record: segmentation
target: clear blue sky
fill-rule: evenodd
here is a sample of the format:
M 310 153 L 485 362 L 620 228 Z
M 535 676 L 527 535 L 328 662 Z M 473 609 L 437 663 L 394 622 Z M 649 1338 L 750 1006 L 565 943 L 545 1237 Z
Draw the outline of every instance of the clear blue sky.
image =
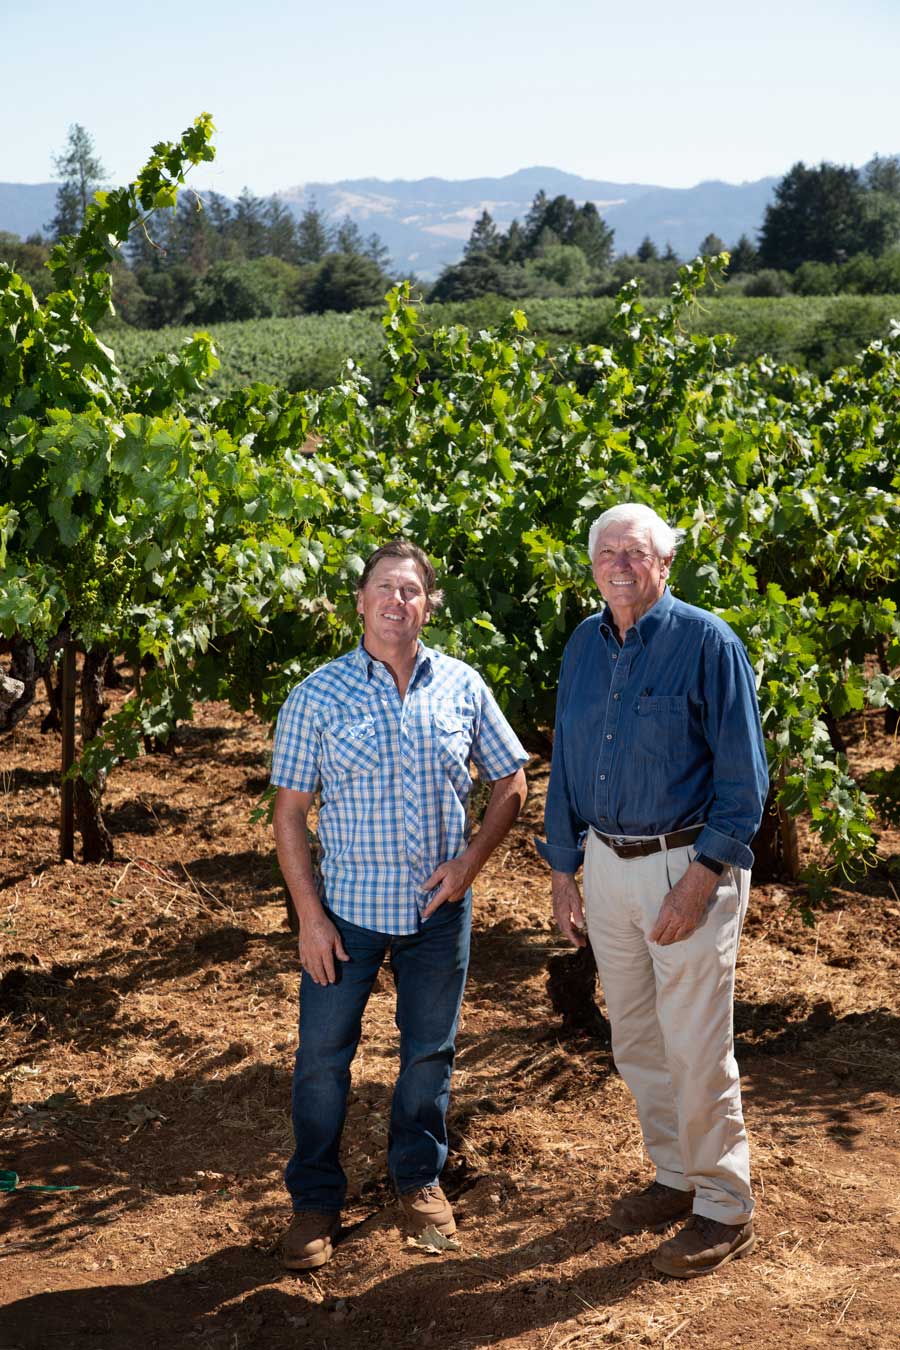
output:
M 86 126 L 113 181 L 123 181 L 139 167 L 153 141 L 175 137 L 199 111 L 210 110 L 217 124 L 217 161 L 196 175 L 195 184 L 235 196 L 245 184 L 260 195 L 306 182 L 361 177 L 401 178 L 500 175 L 535 164 L 550 165 L 595 178 L 686 186 L 711 177 L 736 182 L 781 173 L 798 159 L 863 164 L 873 153 L 900 154 L 900 2 L 891 0 L 763 0 L 731 7 L 713 1 L 508 0 L 457 0 L 443 5 L 394 0 L 217 0 L 164 0 L 126 5 L 105 0 L 31 0 L 24 4 L 0 3 L 0 108 L 6 132 L 0 145 L 0 181 L 39 182 L 52 178 L 51 153 L 62 148 L 71 122 Z

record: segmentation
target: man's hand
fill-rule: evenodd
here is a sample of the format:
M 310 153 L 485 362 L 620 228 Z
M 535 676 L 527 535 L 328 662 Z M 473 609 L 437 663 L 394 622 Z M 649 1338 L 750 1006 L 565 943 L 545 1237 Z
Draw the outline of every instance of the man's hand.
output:
M 558 927 L 566 939 L 575 947 L 582 947 L 586 945 L 585 924 L 582 899 L 578 884 L 574 875 L 553 870 L 551 874 L 552 898 L 554 917 Z
M 707 904 L 719 881 L 719 877 L 701 864 L 693 861 L 684 875 L 667 894 L 663 901 L 655 924 L 649 935 L 649 940 L 660 945 L 668 945 L 689 938 L 699 925 L 705 913 Z
M 334 983 L 336 978 L 335 958 L 343 962 L 350 959 L 343 946 L 339 932 L 323 912 L 316 916 L 303 918 L 300 923 L 299 954 L 302 966 L 317 984 L 324 985 Z
M 428 919 L 442 904 L 461 900 L 489 856 L 509 831 L 526 799 L 527 787 L 524 772 L 519 768 L 512 774 L 493 781 L 489 800 L 480 828 L 462 855 L 439 865 L 425 883 L 424 890 L 439 888 L 422 914 L 423 921 Z
M 425 883 L 424 889 L 428 891 L 439 888 L 422 914 L 423 921 L 428 919 L 443 903 L 462 900 L 480 868 L 465 853 L 456 858 L 439 865 Z

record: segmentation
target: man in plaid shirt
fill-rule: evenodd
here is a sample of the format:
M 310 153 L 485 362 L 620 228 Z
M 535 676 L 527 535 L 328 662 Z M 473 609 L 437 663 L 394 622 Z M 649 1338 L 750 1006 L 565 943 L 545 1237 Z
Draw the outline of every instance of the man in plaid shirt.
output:
M 456 1231 L 452 1210 L 438 1182 L 447 1154 L 446 1118 L 456 1030 L 468 963 L 473 878 L 512 825 L 525 799 L 525 753 L 480 676 L 470 666 L 424 647 L 418 635 L 441 599 L 430 561 L 417 546 L 399 539 L 375 551 L 365 566 L 356 600 L 364 632 L 357 649 L 322 667 L 293 689 L 278 716 L 271 779 L 277 787 L 274 821 L 279 862 L 300 920 L 300 1041 L 293 1078 L 292 1111 L 296 1148 L 284 1175 L 295 1215 L 281 1248 L 287 1269 L 319 1267 L 331 1257 L 347 1185 L 338 1157 L 352 1062 L 361 1035 L 361 1017 L 385 954 L 389 952 L 397 993 L 401 1064 L 391 1106 L 388 1163 L 406 1223 L 417 1234 L 432 1226 L 446 1236 Z M 493 788 L 481 827 L 470 839 L 467 816 L 471 761 Z M 317 792 L 321 879 L 315 878 L 308 841 L 307 818 Z

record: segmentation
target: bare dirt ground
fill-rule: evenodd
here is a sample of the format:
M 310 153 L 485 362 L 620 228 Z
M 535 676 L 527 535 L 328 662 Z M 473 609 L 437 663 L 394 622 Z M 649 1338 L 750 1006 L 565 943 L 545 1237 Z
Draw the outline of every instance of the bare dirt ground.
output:
M 604 1221 L 612 1197 L 650 1177 L 630 1099 L 603 1045 L 563 1031 L 547 1000 L 546 964 L 563 946 L 548 919 L 548 878 L 532 852 L 546 770 L 537 764 L 527 818 L 479 879 L 471 974 L 460 1034 L 446 1184 L 460 1219 L 460 1251 L 431 1256 L 405 1247 L 385 1177 L 386 1114 L 397 1048 L 390 979 L 383 976 L 369 1008 L 355 1071 L 344 1153 L 352 1184 L 344 1234 L 331 1264 L 308 1276 L 283 1273 L 275 1247 L 289 1216 L 279 1176 L 290 1149 L 289 1086 L 295 1040 L 297 961 L 274 868 L 271 832 L 248 818 L 266 779 L 266 737 L 255 720 L 214 703 L 179 731 L 177 754 L 146 757 L 115 772 L 106 797 L 119 856 L 105 867 L 57 863 L 57 737 L 38 734 L 39 709 L 0 749 L 0 1166 L 29 1184 L 78 1186 L 71 1192 L 16 1191 L 0 1198 L 0 1346 L 5 1350 L 133 1350 L 451 1346 L 544 1349 L 628 1344 L 669 1348 L 851 1346 L 876 1350 L 900 1344 L 900 901 L 897 894 L 900 835 L 883 832 L 881 865 L 857 888 L 839 891 L 813 928 L 804 928 L 785 887 L 755 887 L 738 970 L 736 1023 L 759 1206 L 757 1249 L 712 1277 L 684 1283 L 658 1276 L 648 1260 L 658 1238 L 620 1236 Z M 849 728 L 856 764 L 889 766 L 897 755 L 874 716 Z

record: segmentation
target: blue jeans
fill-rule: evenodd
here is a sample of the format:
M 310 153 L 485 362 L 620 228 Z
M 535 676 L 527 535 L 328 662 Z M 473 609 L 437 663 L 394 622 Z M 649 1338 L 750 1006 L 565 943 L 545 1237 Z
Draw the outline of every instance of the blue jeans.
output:
M 471 892 L 463 901 L 444 904 L 414 935 L 397 936 L 357 927 L 329 911 L 328 916 L 339 932 L 350 961 L 337 962 L 337 979 L 332 985 L 317 985 L 304 970 L 300 988 L 300 1034 L 292 1085 L 292 1118 L 296 1148 L 284 1174 L 294 1209 L 331 1213 L 341 1210 L 348 1181 L 338 1158 L 346 1112 L 351 1063 L 360 1040 L 362 1015 L 388 948 L 397 993 L 396 1022 L 400 1035 L 400 1070 L 392 1099 L 387 1162 L 395 1189 L 402 1194 L 437 1183 L 447 1155 L 446 1115 L 455 1047 L 455 1037 L 468 965 L 471 922 Z

